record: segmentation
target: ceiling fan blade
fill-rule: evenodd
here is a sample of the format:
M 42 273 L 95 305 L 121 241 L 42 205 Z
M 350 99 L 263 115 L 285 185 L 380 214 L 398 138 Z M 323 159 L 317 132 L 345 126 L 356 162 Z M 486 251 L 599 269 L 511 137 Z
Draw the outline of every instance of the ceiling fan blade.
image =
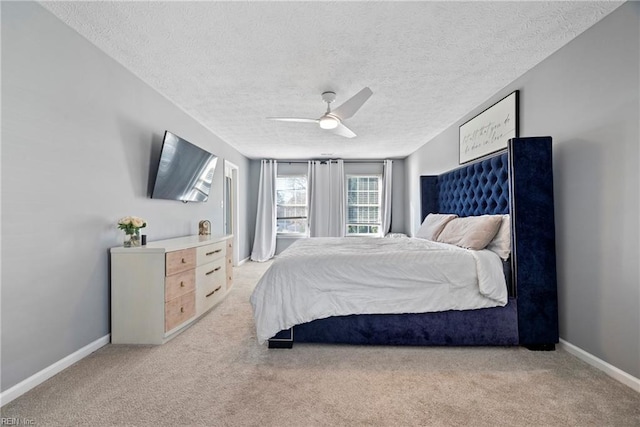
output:
M 317 119 L 301 118 L 297 118 L 277 117 L 267 117 L 267 119 L 272 120 L 279 121 L 292 122 L 313 123 L 317 123 L 320 121 Z
M 338 107 L 331 111 L 332 114 L 339 117 L 342 120 L 347 119 L 353 116 L 369 98 L 373 93 L 370 88 L 366 87 L 362 89 L 362 90 Z
M 357 136 L 354 132 L 344 125 L 344 124 L 340 123 L 337 127 L 332 130 L 332 132 L 338 135 L 343 136 L 348 138 L 352 138 Z

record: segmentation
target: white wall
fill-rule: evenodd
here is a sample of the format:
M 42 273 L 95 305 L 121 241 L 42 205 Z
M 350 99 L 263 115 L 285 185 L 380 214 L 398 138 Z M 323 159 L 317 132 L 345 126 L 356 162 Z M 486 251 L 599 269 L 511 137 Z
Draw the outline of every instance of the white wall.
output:
M 640 276 L 639 258 L 640 134 L 640 3 L 630 2 L 625 4 L 530 71 L 495 95 L 413 154 L 406 160 L 407 182 L 411 208 L 405 218 L 414 232 L 420 220 L 419 176 L 438 173 L 458 166 L 458 126 L 517 88 L 520 92 L 520 136 L 552 135 L 553 139 L 556 236 L 560 327 L 561 338 L 637 378 L 640 377 Z
M 248 229 L 247 214 L 249 161 L 243 156 L 37 4 L 29 2 L 2 2 L 2 235 L 1 366 L 3 391 L 77 350 L 109 333 L 109 291 L 108 248 L 122 244 L 123 232 L 115 228 L 117 219 L 126 215 L 138 215 L 148 220 L 149 226 L 142 231 L 152 240 L 197 233 L 198 220 L 211 219 L 214 232 L 222 232 L 222 202 L 224 158 L 240 166 L 240 228 Z M 220 156 L 209 203 L 195 204 L 148 199 L 150 172 L 155 166 L 165 128 Z M 241 233 L 240 258 L 248 257 L 250 235 Z

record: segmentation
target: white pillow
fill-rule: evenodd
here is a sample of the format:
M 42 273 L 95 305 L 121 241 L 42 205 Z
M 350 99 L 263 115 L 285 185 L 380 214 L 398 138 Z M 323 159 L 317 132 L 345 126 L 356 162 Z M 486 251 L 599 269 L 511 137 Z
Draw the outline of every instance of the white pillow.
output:
M 511 243 L 511 225 L 510 216 L 507 214 L 502 215 L 502 222 L 495 237 L 493 239 L 487 246 L 486 248 L 494 252 L 499 255 L 502 259 L 506 261 L 510 255 Z
M 454 214 L 439 214 L 429 213 L 418 230 L 414 236 L 420 238 L 435 241 L 442 231 L 448 222 L 458 217 Z
M 438 242 L 446 243 L 456 245 L 467 249 L 480 250 L 485 248 L 492 240 L 495 236 L 502 222 L 502 217 L 499 215 L 483 215 L 481 216 L 473 216 L 453 219 L 448 222 L 440 234 L 437 238 Z

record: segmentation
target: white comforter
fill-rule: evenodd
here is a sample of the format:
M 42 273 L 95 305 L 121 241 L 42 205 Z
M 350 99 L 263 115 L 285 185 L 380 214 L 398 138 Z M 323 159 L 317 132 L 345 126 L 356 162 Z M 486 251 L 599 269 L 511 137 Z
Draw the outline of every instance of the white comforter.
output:
M 312 238 L 299 240 L 277 257 L 258 283 L 250 299 L 253 308 L 258 341 L 263 343 L 280 331 L 299 324 L 326 317 L 354 314 L 413 313 L 473 309 L 506 305 L 507 291 L 500 257 L 489 250 L 475 251 L 417 238 L 349 238 Z

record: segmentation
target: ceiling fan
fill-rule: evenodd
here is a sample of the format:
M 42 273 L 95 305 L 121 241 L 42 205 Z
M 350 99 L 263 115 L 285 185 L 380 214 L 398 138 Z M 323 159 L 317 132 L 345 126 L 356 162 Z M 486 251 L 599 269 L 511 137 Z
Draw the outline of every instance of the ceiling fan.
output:
M 349 138 L 353 138 L 357 135 L 343 124 L 343 120 L 350 118 L 357 112 L 373 93 L 370 88 L 365 87 L 356 94 L 334 110 L 331 110 L 330 104 L 335 101 L 336 96 L 335 92 L 329 91 L 322 93 L 322 99 L 327 105 L 327 110 L 324 115 L 317 119 L 303 118 L 279 117 L 266 117 L 270 120 L 293 122 L 312 123 L 317 123 L 323 129 L 331 130 L 336 134 Z

